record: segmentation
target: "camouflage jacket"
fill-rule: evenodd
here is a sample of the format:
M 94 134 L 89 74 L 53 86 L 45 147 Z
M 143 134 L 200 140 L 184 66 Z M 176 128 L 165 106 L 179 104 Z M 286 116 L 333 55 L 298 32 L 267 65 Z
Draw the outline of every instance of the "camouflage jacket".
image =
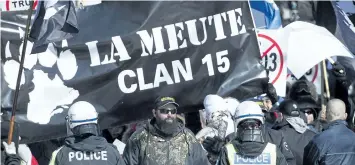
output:
M 126 145 L 125 150 L 123 156 L 126 164 L 133 165 L 200 165 L 207 165 L 209 164 L 206 153 L 203 149 L 201 145 L 196 139 L 193 133 L 189 129 L 185 128 L 182 122 L 179 130 L 171 137 L 162 137 L 153 125 L 155 121 L 154 119 L 143 128 L 137 131 L 131 136 Z

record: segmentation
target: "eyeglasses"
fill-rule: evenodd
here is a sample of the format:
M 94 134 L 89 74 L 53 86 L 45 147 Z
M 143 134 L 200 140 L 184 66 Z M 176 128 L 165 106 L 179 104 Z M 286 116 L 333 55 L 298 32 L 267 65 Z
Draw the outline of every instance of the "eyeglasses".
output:
M 157 109 L 161 112 L 159 113 L 165 114 L 169 114 L 167 113 L 171 112 L 171 114 L 176 114 L 177 113 L 177 109 Z

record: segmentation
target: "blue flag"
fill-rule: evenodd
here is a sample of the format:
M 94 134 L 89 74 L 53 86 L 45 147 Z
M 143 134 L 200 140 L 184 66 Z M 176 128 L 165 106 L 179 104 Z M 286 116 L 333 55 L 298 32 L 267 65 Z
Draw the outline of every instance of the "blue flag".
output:
M 282 21 L 280 11 L 279 9 L 273 0 L 251 0 L 250 3 L 252 10 L 252 12 L 256 26 L 256 28 L 263 29 L 277 29 L 282 27 Z

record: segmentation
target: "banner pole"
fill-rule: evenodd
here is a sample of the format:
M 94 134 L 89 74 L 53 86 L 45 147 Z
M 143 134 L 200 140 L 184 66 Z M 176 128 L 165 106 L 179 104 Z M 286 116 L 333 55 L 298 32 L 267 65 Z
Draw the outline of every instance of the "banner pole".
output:
M 324 95 L 325 96 L 324 94 L 325 90 L 324 92 L 325 88 L 324 75 L 323 71 L 324 72 L 322 68 L 323 64 L 322 62 L 318 63 L 319 66 L 320 64 L 321 80 L 321 96 L 320 94 L 321 100 L 321 113 L 324 113 L 325 114 L 325 99 Z M 318 115 L 318 119 L 321 118 L 322 115 Z
M 324 78 L 326 93 L 326 100 L 327 98 L 326 102 L 329 101 L 330 97 L 330 93 L 329 86 L 328 78 L 326 68 L 326 64 L 324 59 L 322 62 L 322 69 L 324 74 Z
M 17 103 L 19 92 L 20 85 L 22 72 L 23 72 L 24 63 L 26 51 L 29 30 L 31 22 L 31 19 L 33 11 L 34 1 L 32 0 L 30 0 L 30 5 L 28 13 L 25 31 L 23 43 L 22 53 L 21 54 L 20 65 L 19 69 L 18 74 L 16 85 L 15 94 L 13 99 L 12 112 L 10 122 L 8 135 L 8 139 L 7 143 L 10 144 L 11 144 L 13 136 L 14 126 L 16 111 L 17 107 Z

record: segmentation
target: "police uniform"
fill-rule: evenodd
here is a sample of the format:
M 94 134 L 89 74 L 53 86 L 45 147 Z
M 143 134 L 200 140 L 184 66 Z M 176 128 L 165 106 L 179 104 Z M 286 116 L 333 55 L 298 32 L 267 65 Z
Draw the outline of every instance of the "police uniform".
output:
M 252 164 L 273 165 L 288 165 L 286 159 L 277 146 L 271 143 L 264 143 L 266 144 L 258 143 L 253 144 L 258 146 L 256 147 L 255 146 L 245 147 L 248 145 L 242 146 L 244 147 L 239 147 L 232 143 L 228 143 L 222 150 L 217 161 L 216 165 L 239 165 Z M 255 151 L 255 148 L 258 148 L 262 149 L 259 154 L 251 153 L 248 151 L 249 149 Z M 242 149 L 237 149 L 239 148 L 244 148 Z
M 238 154 L 238 150 L 233 146 L 234 145 L 230 143 L 226 145 L 228 160 L 229 164 L 252 164 L 250 163 L 259 164 L 265 164 L 276 165 L 276 154 L 277 150 L 276 145 L 269 143 L 268 142 L 262 153 L 258 156 L 254 158 L 249 158 L 242 155 Z
M 237 128 L 236 136 L 228 143 L 226 145 L 222 150 L 217 161 L 216 165 L 234 165 L 251 164 L 274 165 L 287 165 L 286 159 L 278 147 L 274 144 L 270 143 L 265 139 L 264 122 L 264 116 L 262 111 L 259 105 L 254 102 L 250 101 L 243 101 L 238 107 L 236 112 L 235 121 Z
M 84 101 L 80 101 L 75 103 L 69 108 L 67 118 L 66 116 L 68 134 L 72 135 L 65 139 L 65 145 L 54 151 L 51 158 L 49 165 L 116 165 L 124 165 L 123 159 L 121 158 L 120 154 L 114 145 L 107 142 L 105 138 L 99 136 L 98 119 L 98 114 L 95 108 L 91 103 Z
M 51 160 L 49 165 L 79 165 L 83 164 L 88 165 L 124 165 L 123 159 L 121 158 L 119 153 L 115 146 L 109 143 L 102 137 L 95 136 L 91 136 L 85 139 L 84 139 L 79 142 L 75 143 L 74 138 L 70 138 L 66 140 L 66 144 L 53 152 Z

